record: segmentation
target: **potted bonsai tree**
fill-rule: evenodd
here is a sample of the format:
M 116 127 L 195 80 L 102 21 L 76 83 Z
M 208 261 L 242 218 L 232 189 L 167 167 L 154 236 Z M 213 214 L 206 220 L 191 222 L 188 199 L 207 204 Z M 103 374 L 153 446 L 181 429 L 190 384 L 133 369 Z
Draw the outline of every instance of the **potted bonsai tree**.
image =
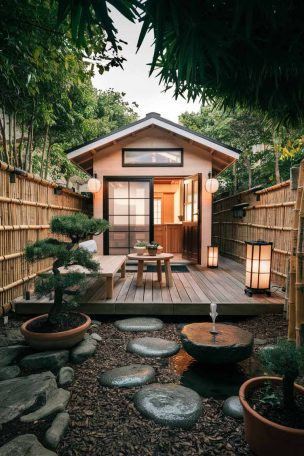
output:
M 93 258 L 91 252 L 79 247 L 79 242 L 105 231 L 108 227 L 108 221 L 90 218 L 81 212 L 67 216 L 56 216 L 51 220 L 50 227 L 52 233 L 70 238 L 69 242 L 53 238 L 42 239 L 26 246 L 25 251 L 25 259 L 30 262 L 47 258 L 53 258 L 52 272 L 40 274 L 35 282 L 35 290 L 39 295 L 54 293 L 54 301 L 48 313 L 25 322 L 21 327 L 21 331 L 29 344 L 35 348 L 44 349 L 71 347 L 83 339 L 85 333 L 91 322 L 90 318 L 85 314 L 74 312 L 78 305 L 79 290 L 84 286 L 86 279 L 86 272 L 66 269 L 70 266 L 80 265 L 90 271 L 97 272 L 100 266 Z
M 253 452 L 258 456 L 274 454 L 278 456 L 290 453 L 294 456 L 299 456 L 303 454 L 304 442 L 304 387 L 296 384 L 296 380 L 304 366 L 304 348 L 297 348 L 293 342 L 281 340 L 278 344 L 261 350 L 259 358 L 267 372 L 280 375 L 280 377 L 265 376 L 253 378 L 245 382 L 240 389 L 240 400 L 244 409 L 245 436 Z

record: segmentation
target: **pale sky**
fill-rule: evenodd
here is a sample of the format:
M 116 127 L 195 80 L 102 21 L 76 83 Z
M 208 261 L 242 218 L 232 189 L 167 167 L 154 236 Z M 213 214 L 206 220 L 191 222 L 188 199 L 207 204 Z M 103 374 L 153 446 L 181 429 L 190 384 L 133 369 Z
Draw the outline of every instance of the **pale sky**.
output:
M 122 54 L 127 60 L 124 64 L 124 69 L 114 68 L 102 75 L 96 74 L 93 80 L 93 85 L 98 89 L 104 90 L 112 88 L 117 91 L 126 93 L 125 99 L 130 102 L 136 101 L 139 106 L 138 111 L 140 118 L 145 116 L 147 112 L 158 112 L 163 117 L 175 122 L 178 122 L 178 116 L 185 111 L 194 112 L 199 111 L 200 103 L 196 103 L 188 102 L 181 97 L 175 100 L 172 95 L 172 91 L 166 93 L 162 92 L 164 87 L 160 86 L 157 77 L 153 75 L 149 78 L 149 68 L 148 64 L 152 59 L 153 50 L 151 46 L 153 37 L 149 36 L 144 42 L 139 52 L 136 55 L 136 46 L 141 24 L 133 24 L 122 16 L 117 12 L 113 12 L 112 16 L 120 38 L 129 43 L 124 46 Z

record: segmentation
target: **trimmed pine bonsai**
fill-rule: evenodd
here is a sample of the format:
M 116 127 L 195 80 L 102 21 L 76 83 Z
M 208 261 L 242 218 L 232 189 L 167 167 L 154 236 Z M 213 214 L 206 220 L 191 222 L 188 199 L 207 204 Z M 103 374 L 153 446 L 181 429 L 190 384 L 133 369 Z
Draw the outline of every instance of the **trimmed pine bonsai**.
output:
M 56 216 L 51 220 L 50 227 L 52 233 L 65 236 L 69 238 L 71 242 L 50 238 L 39 240 L 32 244 L 26 246 L 25 251 L 25 257 L 27 261 L 32 262 L 42 259 L 49 258 L 54 258 L 52 273 L 44 273 L 39 275 L 35 285 L 35 291 L 41 295 L 50 293 L 54 290 L 54 302 L 49 312 L 45 325 L 49 328 L 55 328 L 60 326 L 62 320 L 68 311 L 78 307 L 77 297 L 80 291 L 70 289 L 76 286 L 80 289 L 85 285 L 86 279 L 86 274 L 79 272 L 67 272 L 62 274 L 59 268 L 77 265 L 82 266 L 91 271 L 98 272 L 99 264 L 93 260 L 92 253 L 80 247 L 79 242 L 87 239 L 102 233 L 110 226 L 106 220 L 90 218 L 86 215 L 81 213 L 74 214 L 65 216 Z M 71 297 L 67 301 L 67 296 Z

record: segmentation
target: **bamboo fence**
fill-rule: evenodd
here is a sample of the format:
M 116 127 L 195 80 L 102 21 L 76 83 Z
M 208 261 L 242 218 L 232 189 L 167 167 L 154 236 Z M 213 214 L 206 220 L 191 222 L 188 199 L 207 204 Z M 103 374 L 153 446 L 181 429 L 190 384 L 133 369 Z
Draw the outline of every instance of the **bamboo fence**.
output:
M 24 258 L 23 251 L 26 244 L 50 236 L 49 223 L 53 216 L 70 214 L 74 212 L 82 212 L 91 213 L 92 211 L 90 199 L 66 189 L 62 189 L 60 194 L 55 194 L 56 184 L 14 168 L 0 161 L 0 316 L 10 310 L 13 299 L 24 294 L 26 290 L 32 287 L 34 279 L 38 273 L 49 269 L 52 263 L 51 259 L 41 260 L 29 265 Z
M 286 286 L 288 263 L 292 248 L 293 226 L 292 222 L 295 205 L 297 190 L 293 190 L 290 181 L 287 181 L 262 190 L 254 191 L 254 188 L 229 197 L 218 200 L 213 203 L 213 242 L 218 245 L 222 255 L 230 257 L 237 261 L 241 262 L 245 262 L 245 241 L 261 239 L 267 241 L 272 241 L 274 245 L 272 261 L 272 283 L 278 286 Z M 245 216 L 242 218 L 234 218 L 232 210 L 233 206 L 243 203 L 250 204 L 245 209 Z

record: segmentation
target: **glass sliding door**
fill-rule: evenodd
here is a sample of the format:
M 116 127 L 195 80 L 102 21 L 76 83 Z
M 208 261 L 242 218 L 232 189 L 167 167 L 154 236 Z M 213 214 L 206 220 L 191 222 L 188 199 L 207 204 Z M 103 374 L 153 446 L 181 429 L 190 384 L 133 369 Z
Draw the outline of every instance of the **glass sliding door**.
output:
M 109 230 L 105 235 L 105 244 L 104 248 L 105 254 L 115 255 L 116 254 L 127 254 L 133 251 L 133 247 L 137 240 L 145 242 L 149 242 L 153 236 L 153 214 L 152 210 L 153 202 L 152 198 L 153 186 L 152 178 L 105 178 L 104 211 L 104 218 L 108 219 L 110 224 Z

